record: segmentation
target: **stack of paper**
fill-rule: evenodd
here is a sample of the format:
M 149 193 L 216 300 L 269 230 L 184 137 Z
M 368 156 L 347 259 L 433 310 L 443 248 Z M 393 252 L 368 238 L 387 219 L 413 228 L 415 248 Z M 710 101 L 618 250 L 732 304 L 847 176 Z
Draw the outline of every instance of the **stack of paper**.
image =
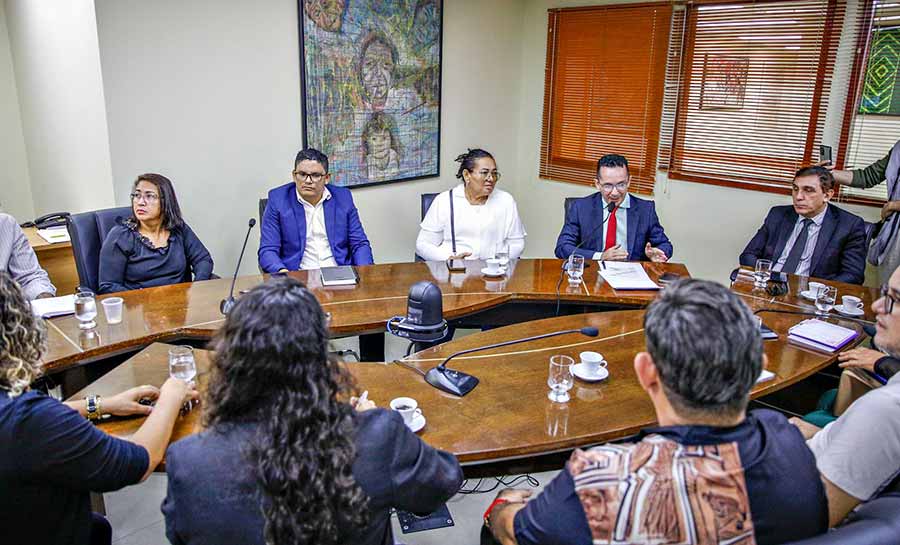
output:
M 657 290 L 661 287 L 654 283 L 648 276 L 641 263 L 627 262 L 619 262 L 601 261 L 599 274 L 614 290 Z
M 57 297 L 38 299 L 31 301 L 32 310 L 34 314 L 43 318 L 51 318 L 57 316 L 69 315 L 75 313 L 75 295 L 66 295 Z
M 789 341 L 811 348 L 831 353 L 838 350 L 857 337 L 857 332 L 851 329 L 817 319 L 807 319 L 789 329 L 788 336 Z
M 67 229 L 65 226 L 59 227 L 43 229 L 39 229 L 37 232 L 43 239 L 49 243 L 70 242 L 70 237 Z
M 765 369 L 763 369 L 759 377 L 756 381 L 757 384 L 768 381 L 774 379 L 776 375 L 772 372 Z

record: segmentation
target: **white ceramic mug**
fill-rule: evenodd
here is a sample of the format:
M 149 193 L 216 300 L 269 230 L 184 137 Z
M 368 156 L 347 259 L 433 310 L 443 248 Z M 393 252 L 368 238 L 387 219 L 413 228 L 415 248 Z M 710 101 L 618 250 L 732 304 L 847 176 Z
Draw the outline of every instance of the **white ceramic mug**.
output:
M 815 297 L 818 292 L 819 289 L 822 288 L 826 287 L 826 285 L 822 283 L 816 282 L 809 282 L 808 285 L 808 289 L 812 296 Z
M 841 297 L 843 308 L 848 310 L 851 309 L 855 309 L 862 310 L 864 305 L 861 299 L 857 297 L 849 295 L 846 295 Z
M 406 425 L 410 425 L 416 416 L 422 414 L 422 410 L 418 408 L 417 402 L 415 399 L 407 397 L 399 397 L 392 400 L 390 404 L 391 409 L 400 413 Z
M 488 258 L 486 261 L 486 265 L 489 272 L 493 274 L 500 273 L 502 269 L 502 260 L 495 258 Z
M 585 365 L 586 370 L 591 374 L 595 375 L 599 373 L 600 369 L 607 366 L 607 362 L 600 353 L 590 351 L 580 352 L 580 362 Z

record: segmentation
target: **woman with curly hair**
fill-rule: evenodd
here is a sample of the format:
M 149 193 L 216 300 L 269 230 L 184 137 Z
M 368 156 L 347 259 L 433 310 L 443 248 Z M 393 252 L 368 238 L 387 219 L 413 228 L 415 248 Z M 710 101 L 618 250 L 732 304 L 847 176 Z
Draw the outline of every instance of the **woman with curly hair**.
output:
M 453 455 L 430 448 L 409 430 L 398 413 L 376 408 L 370 401 L 345 400 L 352 382 L 341 364 L 328 357 L 325 316 L 313 294 L 294 278 L 279 278 L 256 287 L 238 301 L 213 342 L 214 352 L 205 416 L 207 430 L 172 444 L 167 453 L 168 493 L 162 505 L 171 544 L 265 544 L 270 545 L 393 544 L 389 513 L 392 507 L 426 514 L 436 509 L 459 489 L 462 471 Z
M 6 272 L 0 271 L 0 484 L 0 524 L 9 543 L 64 544 L 109 544 L 112 530 L 104 517 L 90 512 L 89 492 L 111 491 L 146 480 L 161 460 L 183 401 L 199 396 L 185 382 L 171 378 L 159 389 L 149 386 L 142 386 L 102 400 L 97 396 L 89 396 L 89 400 L 64 404 L 42 393 L 28 389 L 40 372 L 40 360 L 45 348 L 45 330 L 43 322 L 34 316 L 21 289 Z M 112 437 L 95 428 L 86 417 L 98 417 L 104 413 L 119 415 L 149 414 L 144 424 L 128 441 Z M 153 409 L 137 402 L 142 398 L 157 399 Z

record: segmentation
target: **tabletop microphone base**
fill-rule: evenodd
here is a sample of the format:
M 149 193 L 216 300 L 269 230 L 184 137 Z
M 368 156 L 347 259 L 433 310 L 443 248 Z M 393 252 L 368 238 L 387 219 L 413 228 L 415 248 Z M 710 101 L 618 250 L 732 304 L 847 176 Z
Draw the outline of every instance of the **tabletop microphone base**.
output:
M 223 315 L 227 315 L 237 302 L 233 296 L 227 298 L 220 301 L 220 311 Z
M 460 397 L 464 396 L 478 385 L 479 379 L 471 375 L 453 369 L 436 367 L 429 370 L 426 374 L 425 379 L 429 384 L 438 389 Z

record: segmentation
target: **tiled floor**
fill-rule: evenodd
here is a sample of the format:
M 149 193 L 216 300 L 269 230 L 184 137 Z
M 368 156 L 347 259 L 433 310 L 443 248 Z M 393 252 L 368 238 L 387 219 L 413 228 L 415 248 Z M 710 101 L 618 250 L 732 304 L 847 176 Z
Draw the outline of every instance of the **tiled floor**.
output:
M 167 481 L 165 474 L 155 474 L 142 484 L 104 495 L 108 517 L 113 527 L 113 544 L 118 545 L 158 545 L 167 543 L 164 522 L 160 507 L 166 492 Z M 457 495 L 447 503 L 455 526 L 403 535 L 394 515 L 393 519 L 394 532 L 396 542 L 408 545 L 431 545 L 444 544 L 463 545 L 478 545 L 482 522 L 482 514 L 495 496 L 496 491 L 482 494 Z M 407 342 L 387 335 L 385 351 L 387 361 L 403 356 L 406 350 Z M 356 339 L 345 339 L 335 342 L 335 349 L 359 349 Z M 540 482 L 538 490 L 556 475 L 555 471 L 532 475 Z M 473 332 L 459 329 L 456 333 L 457 338 Z M 488 488 L 492 485 L 486 479 L 482 484 L 482 488 Z M 469 488 L 476 483 L 468 483 Z

